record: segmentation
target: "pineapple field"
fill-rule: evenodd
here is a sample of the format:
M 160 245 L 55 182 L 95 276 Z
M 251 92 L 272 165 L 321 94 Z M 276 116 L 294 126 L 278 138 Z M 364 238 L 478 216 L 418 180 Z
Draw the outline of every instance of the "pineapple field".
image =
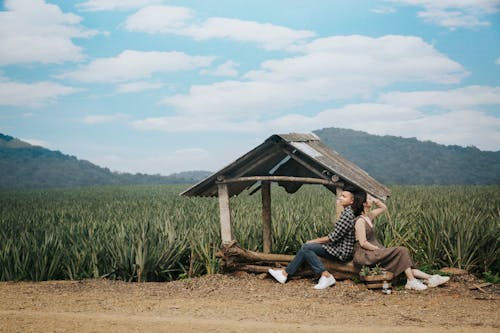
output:
M 0 281 L 79 280 L 89 278 L 105 278 L 124 281 L 169 281 L 208 274 L 220 273 L 219 263 L 215 255 L 221 245 L 218 205 L 216 198 L 188 198 L 179 196 L 186 185 L 98 187 L 52 190 L 0 191 Z M 497 276 L 500 269 L 500 186 L 391 186 L 392 196 L 387 200 L 388 212 L 376 220 L 378 237 L 385 246 L 403 245 L 409 248 L 417 265 L 428 272 L 445 266 L 459 268 L 476 273 Z M 332 229 L 335 217 L 335 195 L 320 186 L 305 186 L 292 196 L 277 186 L 272 186 L 273 253 L 294 254 L 306 240 L 325 235 Z M 244 193 L 231 199 L 234 237 L 244 249 L 262 251 L 261 199 L 258 193 L 251 196 Z

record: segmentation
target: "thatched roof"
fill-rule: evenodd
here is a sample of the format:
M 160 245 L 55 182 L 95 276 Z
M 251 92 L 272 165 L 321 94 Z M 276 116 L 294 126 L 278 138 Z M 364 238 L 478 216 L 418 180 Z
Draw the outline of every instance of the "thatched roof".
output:
M 218 196 L 218 182 L 227 182 L 230 196 L 238 195 L 244 190 L 250 188 L 264 179 L 277 182 L 286 189 L 289 193 L 293 193 L 299 189 L 302 184 L 309 183 L 322 184 L 335 193 L 336 186 L 352 185 L 362 189 L 376 197 L 385 200 L 390 194 L 390 190 L 372 178 L 369 174 L 328 147 L 320 141 L 319 137 L 313 134 L 290 133 L 273 135 L 261 144 L 232 163 L 186 190 L 180 195 L 191 196 Z M 288 181 L 290 177 L 295 177 L 294 181 Z

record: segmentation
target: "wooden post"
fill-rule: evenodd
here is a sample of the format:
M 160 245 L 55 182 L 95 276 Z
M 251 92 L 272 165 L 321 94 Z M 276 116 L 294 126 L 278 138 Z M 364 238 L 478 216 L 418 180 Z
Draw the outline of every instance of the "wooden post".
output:
M 221 234 L 222 244 L 227 244 L 232 242 L 233 240 L 231 221 L 231 217 L 229 201 L 228 186 L 227 184 L 218 184 L 218 196 L 219 202 L 220 214 Z
M 343 188 L 339 186 L 337 186 L 336 189 L 336 221 L 339 219 L 340 215 L 341 214 L 343 210 L 343 206 L 339 203 L 338 199 L 339 199 L 343 190 Z
M 270 181 L 263 181 L 261 184 L 262 206 L 263 233 L 263 253 L 271 253 L 272 245 L 272 232 L 271 209 L 271 202 L 270 185 Z

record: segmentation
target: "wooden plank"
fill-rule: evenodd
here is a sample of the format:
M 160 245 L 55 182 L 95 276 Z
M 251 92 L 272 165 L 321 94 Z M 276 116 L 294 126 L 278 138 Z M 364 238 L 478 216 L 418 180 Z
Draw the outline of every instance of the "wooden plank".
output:
M 270 183 L 269 181 L 265 181 L 261 183 L 262 207 L 263 233 L 263 253 L 271 253 L 272 245 L 272 232 L 271 209 L 271 202 Z
M 227 184 L 218 184 L 218 194 L 220 214 L 221 234 L 222 243 L 225 244 L 231 243 L 233 240 L 230 208 L 229 201 L 228 188 Z

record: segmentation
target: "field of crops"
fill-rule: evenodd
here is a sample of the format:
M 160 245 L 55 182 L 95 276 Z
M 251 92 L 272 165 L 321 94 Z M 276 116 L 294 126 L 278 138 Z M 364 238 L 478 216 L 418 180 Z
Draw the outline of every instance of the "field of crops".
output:
M 104 277 L 129 281 L 163 281 L 216 272 L 220 269 L 215 254 L 220 246 L 218 202 L 216 198 L 188 198 L 178 196 L 187 186 L 175 185 L 162 186 L 106 187 L 38 191 L 0 191 L 0 280 L 26 280 L 77 279 L 93 277 Z M 387 201 L 389 212 L 377 220 L 379 238 L 386 246 L 401 245 L 409 247 L 418 265 L 427 269 L 449 266 L 468 269 L 479 273 L 487 271 L 498 273 L 500 268 L 500 186 L 447 187 L 427 186 L 391 186 L 392 197 Z M 321 186 L 306 186 L 291 196 L 277 186 L 272 186 L 273 252 L 293 254 L 306 240 L 325 235 L 331 230 L 335 215 L 335 197 Z M 250 197 L 244 193 L 238 197 L 231 199 L 234 235 L 242 247 L 261 251 L 262 243 L 261 206 L 259 192 Z

